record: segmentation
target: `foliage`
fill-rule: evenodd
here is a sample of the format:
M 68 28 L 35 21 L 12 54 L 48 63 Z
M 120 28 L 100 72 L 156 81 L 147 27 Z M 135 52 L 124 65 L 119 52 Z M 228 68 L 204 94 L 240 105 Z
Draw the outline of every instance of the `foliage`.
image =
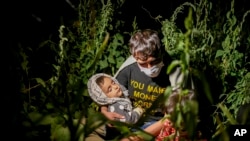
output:
M 20 55 L 23 59 L 22 68 L 27 77 L 25 81 L 22 81 L 23 84 L 21 90 L 24 98 L 29 97 L 29 100 L 25 100 L 23 106 L 23 113 L 28 124 L 22 125 L 26 128 L 30 128 L 25 125 L 32 125 L 35 127 L 46 125 L 50 127 L 51 133 L 50 140 L 83 140 L 84 136 L 90 133 L 96 128 L 106 122 L 105 118 L 97 112 L 98 108 L 88 96 L 86 84 L 88 79 L 95 73 L 100 72 L 104 72 L 113 75 L 128 55 L 127 47 L 124 43 L 123 36 L 118 32 L 114 34 L 108 32 L 116 29 L 111 23 L 113 14 L 115 7 L 110 0 L 104 1 L 81 0 L 78 9 L 79 18 L 71 26 L 61 25 L 59 31 L 59 42 L 58 44 L 50 40 L 41 44 L 42 48 L 49 47 L 54 51 L 55 60 L 51 60 L 53 68 L 48 78 L 44 77 L 40 77 L 32 78 L 32 75 L 29 75 L 29 59 L 26 52 L 22 51 Z M 89 120 L 85 121 L 84 118 L 95 119 L 94 121 Z M 30 134 L 31 138 L 36 135 Z M 92 124 L 96 122 L 99 124 Z M 122 4 L 123 0 L 119 3 Z M 30 80 L 36 80 L 31 82 Z M 36 95 L 31 94 L 36 93 Z M 88 126 L 83 126 L 85 124 Z
M 181 96 L 182 96 L 186 95 L 189 91 L 190 90 L 186 88 L 187 83 L 189 83 L 189 76 L 191 75 L 190 62 L 190 50 L 191 46 L 190 39 L 192 31 L 192 26 L 193 22 L 192 15 L 192 11 L 190 8 L 189 13 L 187 18 L 186 16 L 185 23 L 186 32 L 182 34 L 181 34 L 175 31 L 181 31 L 179 30 L 178 30 L 174 23 L 174 19 L 176 15 L 176 11 L 180 11 L 181 8 L 182 10 L 182 6 L 178 7 L 180 8 L 177 8 L 171 20 L 171 22 L 167 20 L 164 22 L 162 28 L 164 36 L 163 41 L 166 46 L 166 51 L 174 58 L 175 58 L 168 67 L 167 72 L 169 75 L 175 67 L 180 67 L 183 75 L 183 78 L 180 85 L 180 92 Z M 189 139 L 190 138 L 196 139 L 196 132 L 198 117 L 198 105 L 197 101 L 190 101 L 186 103 L 184 104 L 186 105 L 181 105 L 180 102 L 177 103 L 173 113 L 171 115 L 171 120 L 174 124 L 175 128 L 177 132 L 182 132 L 184 127 L 184 129 L 188 132 Z M 167 99 L 171 92 L 166 90 L 165 94 Z M 169 34 L 173 34 L 175 38 L 169 38 Z M 167 137 L 164 139 L 168 139 L 172 137 Z M 186 124 L 183 127 L 183 123 L 188 123 Z M 176 48 L 174 51 L 170 49 L 173 49 Z M 188 4 L 190 3 L 184 3 L 185 4 L 183 5 Z
M 148 140 L 153 140 L 152 136 L 140 130 L 136 133 L 132 133 L 129 128 L 139 128 L 134 125 L 128 125 L 124 123 L 114 122 L 107 120 L 103 115 L 98 112 L 98 108 L 89 97 L 87 91 L 86 82 L 94 73 L 103 72 L 113 75 L 118 68 L 129 55 L 127 47 L 124 43 L 124 33 L 132 34 L 135 31 L 125 32 L 119 30 L 119 26 L 122 26 L 122 22 L 112 19 L 115 9 L 123 4 L 125 0 L 117 0 L 118 5 L 114 5 L 110 0 L 81 0 L 78 9 L 78 19 L 71 25 L 61 25 L 59 31 L 59 43 L 49 40 L 42 43 L 38 49 L 47 49 L 48 56 L 52 56 L 47 65 L 48 69 L 43 76 L 36 75 L 32 67 L 36 62 L 32 61 L 32 55 L 35 51 L 30 48 L 24 49 L 20 47 L 20 76 L 21 90 L 23 102 L 23 108 L 21 112 L 23 120 L 21 124 L 24 128 L 24 137 L 31 140 L 43 136 L 40 130 L 47 129 L 44 134 L 48 135 L 50 140 L 61 140 L 65 141 L 72 140 L 82 140 L 90 133 L 98 127 L 105 123 L 110 122 L 118 127 L 122 132 L 122 136 L 126 136 L 137 134 L 144 136 Z M 162 41 L 166 50 L 174 60 L 169 66 L 165 73 L 170 73 L 176 66 L 180 66 L 184 75 L 184 81 L 179 85 L 184 86 L 187 82 L 188 76 L 193 75 L 195 80 L 203 83 L 198 88 L 203 90 L 199 95 L 206 97 L 211 105 L 217 107 L 211 114 L 214 119 L 214 123 L 216 127 L 213 138 L 222 135 L 223 139 L 227 140 L 228 136 L 225 130 L 229 124 L 237 124 L 236 118 L 237 112 L 240 106 L 246 103 L 250 103 L 249 86 L 250 75 L 249 72 L 249 53 L 250 37 L 245 26 L 247 16 L 249 16 L 250 11 L 245 12 L 238 22 L 239 16 L 235 14 L 234 5 L 234 0 L 231 3 L 230 9 L 226 9 L 226 15 L 223 15 L 225 11 L 216 9 L 213 4 L 207 0 L 201 0 L 197 3 L 192 3 L 186 2 L 176 8 L 171 18 L 161 21 L 163 38 Z M 198 107 L 197 103 L 188 103 L 190 104 L 176 110 L 172 118 L 178 131 L 181 129 L 181 122 L 190 123 L 187 130 L 192 134 L 197 125 L 193 118 L 197 118 L 197 111 Z M 184 21 L 185 31 L 181 30 L 176 24 L 177 15 L 184 12 L 186 6 L 189 10 L 188 15 Z M 167 88 L 163 97 L 159 97 L 155 103 L 167 99 L 171 92 L 171 88 Z M 132 26 L 134 30 L 138 29 L 135 16 Z M 220 100 L 215 100 L 213 95 L 220 94 Z M 210 82 L 206 80 L 212 76 L 216 82 Z M 210 87 L 216 87 L 216 91 L 211 92 Z M 183 88 L 181 92 L 184 96 L 186 89 Z M 214 86 L 219 83 L 222 87 Z M 219 10 L 216 13 L 213 9 Z M 143 122 L 143 118 L 138 122 Z
M 249 34 L 246 38 L 243 33 L 244 33 L 242 28 L 246 18 L 250 11 L 246 11 L 243 16 L 241 21 L 237 21 L 237 18 L 234 12 L 234 0 L 232 0 L 230 9 L 226 13 L 226 15 L 218 15 L 212 16 L 213 12 L 212 9 L 213 3 L 206 0 L 202 0 L 198 3 L 191 4 L 187 2 L 178 7 L 174 12 L 170 20 L 167 19 L 162 22 L 162 32 L 164 36 L 163 40 L 166 50 L 171 56 L 177 60 L 172 63 L 179 66 L 183 59 L 178 60 L 178 56 L 184 57 L 186 62 L 190 61 L 190 66 L 193 70 L 192 73 L 198 72 L 195 70 L 200 70 L 200 72 L 205 72 L 211 68 L 214 72 L 214 76 L 218 82 L 222 84 L 221 88 L 216 90 L 220 92 L 220 97 L 223 98 L 216 106 L 217 108 L 213 114 L 214 119 L 218 125 L 217 128 L 218 131 L 214 137 L 219 134 L 229 125 L 238 123 L 235 120 L 238 110 L 243 104 L 249 103 L 249 71 L 247 67 L 249 65 L 246 60 L 249 56 Z M 184 33 L 176 26 L 175 22 L 178 13 L 181 13 L 185 6 L 191 7 L 194 12 L 193 16 L 195 20 L 188 26 L 185 20 L 185 27 L 190 29 Z M 215 104 L 208 89 L 205 90 L 205 86 L 203 85 L 204 92 L 208 93 L 206 97 L 210 100 L 211 104 Z M 188 51 L 189 56 L 182 56 L 180 55 L 186 52 L 185 47 L 188 42 L 190 47 Z M 184 35 L 190 32 L 189 41 L 186 42 L 187 38 Z M 204 79 L 206 79 L 199 74 L 195 74 L 195 76 Z M 213 86 L 212 82 L 208 85 Z M 247 42 L 244 44 L 241 42 Z M 225 127 L 225 128 L 218 128 L 220 127 Z

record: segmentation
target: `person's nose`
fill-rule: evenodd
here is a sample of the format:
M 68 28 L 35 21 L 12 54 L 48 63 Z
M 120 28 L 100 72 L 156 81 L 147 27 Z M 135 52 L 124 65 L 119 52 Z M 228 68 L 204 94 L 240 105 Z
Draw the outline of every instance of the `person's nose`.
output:
M 143 67 L 148 69 L 152 67 L 153 67 L 153 65 L 149 63 L 147 63 L 143 65 Z
M 153 64 L 152 66 L 149 62 L 147 65 L 147 68 L 149 68 L 153 67 Z
M 119 89 L 118 84 L 117 84 L 113 85 L 114 90 L 115 89 L 118 89 L 118 87 Z

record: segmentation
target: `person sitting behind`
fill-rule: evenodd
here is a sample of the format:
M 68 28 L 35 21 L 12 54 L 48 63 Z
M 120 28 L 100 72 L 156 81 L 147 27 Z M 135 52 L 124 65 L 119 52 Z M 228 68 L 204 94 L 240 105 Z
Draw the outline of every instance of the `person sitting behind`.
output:
M 143 113 L 143 109 L 139 107 L 133 109 L 132 104 L 128 97 L 128 91 L 121 85 L 119 83 L 116 79 L 111 76 L 104 73 L 100 73 L 93 75 L 88 81 L 87 85 L 89 94 L 92 100 L 98 104 L 99 106 L 106 105 L 108 106 L 108 111 L 111 112 L 115 112 L 120 114 L 124 116 L 125 118 L 120 119 L 118 118 L 113 120 L 115 120 L 132 124 L 136 123 Z
M 177 103 L 180 103 L 181 106 L 185 106 L 185 105 L 187 102 L 195 99 L 195 95 L 193 91 L 190 91 L 186 94 L 181 95 L 179 90 L 175 90 L 169 97 L 166 103 L 166 116 L 171 116 L 175 110 Z M 172 119 L 166 118 L 165 117 L 163 124 L 163 126 L 159 134 L 156 136 L 155 141 L 163 141 L 165 137 L 174 136 L 174 141 L 177 141 L 181 139 L 179 138 L 183 138 L 180 140 L 185 140 L 188 138 L 186 133 L 185 132 L 181 133 L 176 133 L 176 129 L 175 129 L 171 120 Z

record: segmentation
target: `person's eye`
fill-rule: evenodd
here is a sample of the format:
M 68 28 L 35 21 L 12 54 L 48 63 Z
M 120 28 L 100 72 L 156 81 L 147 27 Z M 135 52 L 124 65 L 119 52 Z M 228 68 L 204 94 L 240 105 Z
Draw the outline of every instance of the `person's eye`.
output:
M 147 67 L 147 64 L 145 63 L 141 64 L 138 64 L 142 67 Z
M 149 63 L 152 65 L 155 65 L 159 63 L 160 63 L 161 60 L 159 59 L 157 59 Z
M 111 92 L 112 90 L 112 88 L 110 88 L 109 87 L 108 92 Z

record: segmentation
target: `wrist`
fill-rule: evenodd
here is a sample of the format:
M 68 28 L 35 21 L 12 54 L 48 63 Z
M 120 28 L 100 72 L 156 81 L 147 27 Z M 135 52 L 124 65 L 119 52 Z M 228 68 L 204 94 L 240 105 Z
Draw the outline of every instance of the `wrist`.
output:
M 109 112 L 106 110 L 101 110 L 101 113 L 105 115 L 107 115 L 105 114 Z

